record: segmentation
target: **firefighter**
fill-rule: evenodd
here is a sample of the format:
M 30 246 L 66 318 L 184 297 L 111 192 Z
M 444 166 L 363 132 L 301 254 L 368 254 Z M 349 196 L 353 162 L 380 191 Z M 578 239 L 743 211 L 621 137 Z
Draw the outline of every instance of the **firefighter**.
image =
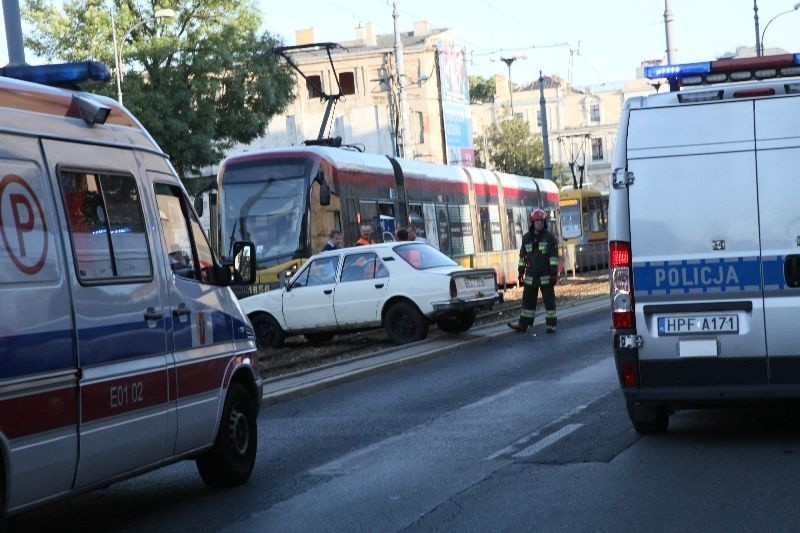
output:
M 547 333 L 554 333 L 557 325 L 555 294 L 554 288 L 558 279 L 558 254 L 557 241 L 551 232 L 547 230 L 547 213 L 542 209 L 535 209 L 530 216 L 530 229 L 523 237 L 518 268 L 519 272 L 519 284 L 524 284 L 521 313 L 518 322 L 509 322 L 508 326 L 517 331 L 523 333 L 533 324 L 539 289 L 541 292 L 546 312 L 545 317 Z

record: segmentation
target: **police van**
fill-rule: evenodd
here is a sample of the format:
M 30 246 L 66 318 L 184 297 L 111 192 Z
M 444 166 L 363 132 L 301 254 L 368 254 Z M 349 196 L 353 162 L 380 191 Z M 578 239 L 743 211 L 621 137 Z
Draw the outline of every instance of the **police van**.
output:
M 634 428 L 641 433 L 665 432 L 671 413 L 678 409 L 800 397 L 800 202 L 800 76 L 800 54 L 781 55 L 645 68 L 647 78 L 668 80 L 670 91 L 629 99 L 624 106 L 614 152 L 609 218 L 610 274 L 614 353 L 618 375 Z
M 114 482 L 181 459 L 195 459 L 202 480 L 216 488 L 244 483 L 252 472 L 256 454 L 256 418 L 261 402 L 261 382 L 252 330 L 228 284 L 253 282 L 255 253 L 252 243 L 236 243 L 236 263 L 222 266 L 212 252 L 186 193 L 168 159 L 138 121 L 124 108 L 111 99 L 61 87 L 91 80 L 107 81 L 111 76 L 104 64 L 86 62 L 46 66 L 11 66 L 0 69 L 0 499 L 3 519 L 42 503 Z

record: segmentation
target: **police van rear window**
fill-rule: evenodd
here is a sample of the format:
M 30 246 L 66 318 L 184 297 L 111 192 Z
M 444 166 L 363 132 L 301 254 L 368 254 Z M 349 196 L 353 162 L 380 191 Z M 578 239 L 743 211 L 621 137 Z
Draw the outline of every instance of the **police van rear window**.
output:
M 133 176 L 66 170 L 59 170 L 59 182 L 65 205 L 78 278 L 87 282 L 109 281 L 113 282 L 146 278 L 152 278 L 153 272 L 139 192 Z

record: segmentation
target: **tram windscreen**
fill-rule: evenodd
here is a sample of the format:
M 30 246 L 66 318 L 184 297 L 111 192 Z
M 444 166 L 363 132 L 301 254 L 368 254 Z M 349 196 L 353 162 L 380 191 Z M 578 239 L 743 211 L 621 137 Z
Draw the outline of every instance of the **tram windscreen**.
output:
M 286 158 L 254 161 L 225 168 L 222 181 L 223 195 L 222 199 L 224 214 L 221 218 L 220 228 L 223 239 L 223 256 L 227 258 L 231 256 L 233 243 L 242 240 L 254 242 L 256 249 L 256 259 L 258 263 L 293 255 L 301 244 L 302 223 L 305 215 L 306 198 L 312 162 L 304 159 L 292 159 Z
M 563 202 L 560 207 L 560 214 L 561 230 L 563 238 L 568 239 L 580 237 L 582 233 L 581 224 L 581 214 L 580 205 L 577 201 L 566 206 Z

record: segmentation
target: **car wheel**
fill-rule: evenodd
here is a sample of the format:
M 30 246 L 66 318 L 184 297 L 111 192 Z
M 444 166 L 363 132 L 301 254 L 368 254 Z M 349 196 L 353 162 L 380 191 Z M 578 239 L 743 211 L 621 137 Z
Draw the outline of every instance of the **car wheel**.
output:
M 309 333 L 303 335 L 310 343 L 317 345 L 318 344 L 322 344 L 334 338 L 336 332 L 320 332 L 316 333 Z
M 278 348 L 282 347 L 285 339 L 285 334 L 279 324 L 271 315 L 265 314 L 258 314 L 250 317 L 251 323 L 255 332 L 257 347 L 261 349 L 272 348 Z
M 256 408 L 252 399 L 243 384 L 233 382 L 229 389 L 218 431 L 213 447 L 198 458 L 196 464 L 199 473 L 204 482 L 214 488 L 224 488 L 243 484 L 249 479 L 255 463 L 257 442 Z
M 474 309 L 451 313 L 437 318 L 436 323 L 439 329 L 448 333 L 463 333 L 471 328 L 476 318 L 476 312 Z
M 629 417 L 635 430 L 639 433 L 645 435 L 660 434 L 666 432 L 669 424 L 669 412 L 665 406 L 657 405 L 638 405 L 631 401 L 627 401 L 626 405 Z
M 404 344 L 424 339 L 427 335 L 429 326 L 427 319 L 422 314 L 414 305 L 406 302 L 399 302 L 392 305 L 387 312 L 384 319 L 384 326 L 391 341 L 396 344 Z

